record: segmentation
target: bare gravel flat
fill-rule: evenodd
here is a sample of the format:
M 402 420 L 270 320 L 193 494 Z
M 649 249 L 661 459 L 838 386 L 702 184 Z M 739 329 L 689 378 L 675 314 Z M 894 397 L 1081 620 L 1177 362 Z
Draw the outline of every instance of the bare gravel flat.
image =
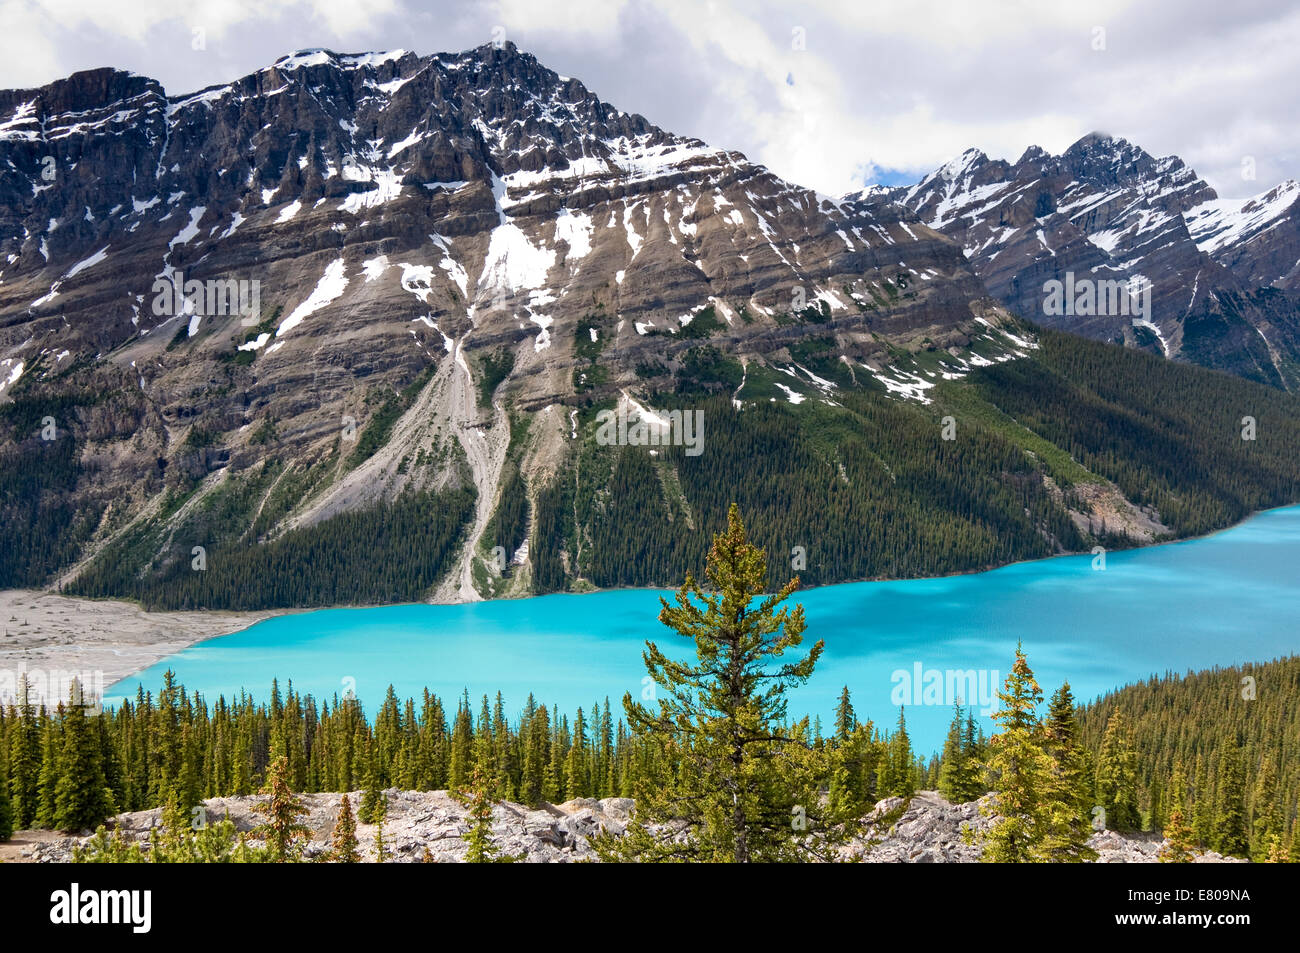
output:
M 187 612 L 147 612 L 133 603 L 67 597 L 47 592 L 27 590 L 1 590 L 0 595 L 0 703 L 11 700 L 11 688 L 21 671 L 34 678 L 34 692 L 44 697 L 49 672 L 77 673 L 88 689 L 97 684 L 103 688 L 203 639 L 239 631 L 258 621 L 280 614 L 285 610 L 252 612 L 201 611 Z

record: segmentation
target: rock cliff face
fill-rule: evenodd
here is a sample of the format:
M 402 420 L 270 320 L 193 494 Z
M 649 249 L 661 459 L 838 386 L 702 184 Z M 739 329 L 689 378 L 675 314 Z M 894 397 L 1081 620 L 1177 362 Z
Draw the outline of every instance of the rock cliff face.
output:
M 964 842 L 963 827 L 984 831 L 993 822 L 980 813 L 980 802 L 952 806 L 934 791 L 920 791 L 898 817 L 901 798 L 881 800 L 869 816 L 865 840 L 844 851 L 845 860 L 874 863 L 978 863 L 981 850 Z M 635 802 L 622 797 L 597 800 L 581 799 L 533 808 L 508 802 L 499 803 L 494 810 L 493 835 L 499 849 L 529 862 L 560 863 L 597 859 L 588 839 L 603 830 L 621 835 L 634 811 Z M 464 808 L 444 792 L 391 791 L 383 836 L 395 862 L 421 862 L 427 857 L 436 862 L 463 862 L 466 847 L 462 838 L 469 828 Z M 1101 863 L 1153 863 L 1162 841 L 1153 835 L 1123 835 L 1103 830 L 1089 839 Z M 304 855 L 310 860 L 326 852 L 341 798 L 338 794 L 301 795 L 308 812 L 305 823 L 313 833 Z M 16 859 L 43 862 L 67 861 L 78 838 L 51 836 L 31 839 L 19 833 Z M 228 815 L 240 831 L 249 832 L 263 820 L 251 810 L 264 797 L 217 798 L 204 801 L 209 819 L 216 820 Z M 141 842 L 147 841 L 149 830 L 160 823 L 159 810 L 120 815 L 114 822 L 116 829 Z M 358 823 L 358 837 L 365 860 L 374 861 L 374 826 Z M 1209 852 L 1198 857 L 1196 863 L 1236 861 Z M 349 795 L 353 805 L 359 803 L 361 791 Z
M 259 507 L 255 541 L 417 489 L 473 484 L 480 494 L 465 553 L 472 552 L 491 518 L 510 442 L 510 412 L 534 420 L 523 468 L 545 470 L 563 455 L 578 406 L 656 388 L 683 370 L 683 352 L 706 344 L 750 366 L 779 365 L 794 378 L 782 391 L 769 384 L 760 399 L 817 391 L 827 382 L 794 366 L 790 349 L 807 337 L 832 335 L 839 360 L 891 383 L 889 367 L 912 350 L 941 348 L 958 374 L 977 343 L 980 363 L 1009 358 L 1026 342 L 1001 333 L 1009 318 L 971 271 L 957 244 L 898 210 L 838 203 L 781 180 L 742 156 L 674 135 L 602 102 L 584 87 L 507 44 L 451 54 L 299 52 L 228 85 L 174 97 L 148 78 L 108 69 L 79 73 L 41 89 L 0 91 L 0 403 L 27 387 L 40 391 L 56 424 L 76 434 L 81 475 L 68 503 L 79 513 L 103 513 L 84 552 L 59 577 L 69 582 L 102 545 L 150 519 L 172 520 L 162 492 L 202 481 L 199 499 L 224 479 L 273 459 L 292 470 L 310 467 L 363 429 L 402 391 L 401 417 L 352 469 L 290 506 Z M 439 595 L 474 598 L 472 560 L 465 558 Z
M 1105 340 L 1122 341 L 1163 355 L 1226 370 L 1289 390 L 1300 384 L 1300 275 L 1300 187 L 1292 180 L 1248 201 L 1224 200 L 1176 156 L 1155 158 L 1127 140 L 1092 133 L 1056 157 L 1035 146 L 1014 163 L 993 159 L 972 148 L 910 188 L 874 189 L 846 197 L 851 204 L 868 208 L 894 201 L 961 244 L 968 260 L 992 293 L 1015 312 L 1037 322 Z M 1076 285 L 1109 281 L 1150 287 L 1150 305 L 1135 300 L 1131 308 L 1054 309 L 1046 283 L 1054 281 Z

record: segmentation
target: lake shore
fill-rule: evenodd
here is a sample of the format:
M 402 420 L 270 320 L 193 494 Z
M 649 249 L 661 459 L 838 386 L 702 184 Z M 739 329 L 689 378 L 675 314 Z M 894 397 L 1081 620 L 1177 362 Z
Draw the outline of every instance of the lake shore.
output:
M 239 632 L 263 620 L 285 614 L 334 609 L 369 609 L 375 606 L 347 605 L 253 611 L 202 610 L 177 612 L 146 611 L 137 604 L 126 601 L 70 597 L 42 590 L 0 590 L 0 705 L 9 702 L 18 672 L 47 674 L 52 671 L 87 673 L 82 679 L 104 689 L 188 647 L 208 639 Z M 1262 515 L 1298 505 L 1289 504 L 1252 513 L 1239 522 L 1199 536 L 1146 544 L 1133 549 L 1150 549 L 1185 544 L 1207 539 L 1235 529 Z M 1084 554 L 1067 553 L 1042 559 L 1018 561 L 930 579 L 958 578 Z M 623 591 L 622 587 L 567 594 L 578 595 Z M 853 582 L 800 589 L 801 593 Z M 871 579 L 856 582 L 902 581 Z M 646 588 L 640 591 L 672 591 Z M 36 694 L 45 695 L 38 684 Z
M 209 638 L 242 630 L 257 622 L 295 610 L 270 610 L 251 612 L 207 611 L 173 612 L 148 612 L 130 602 L 69 597 L 38 590 L 0 590 L 0 703 L 10 702 L 19 672 L 33 677 L 33 702 L 65 689 L 48 690 L 60 680 L 50 673 L 76 673 L 88 689 L 100 690 L 189 646 Z

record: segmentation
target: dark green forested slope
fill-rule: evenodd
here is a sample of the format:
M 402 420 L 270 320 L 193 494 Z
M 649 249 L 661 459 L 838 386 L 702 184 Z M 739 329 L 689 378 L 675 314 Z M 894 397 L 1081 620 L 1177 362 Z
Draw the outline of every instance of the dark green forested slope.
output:
M 66 420 L 73 408 L 92 406 L 100 401 L 93 393 L 79 392 L 53 397 L 19 396 L 0 407 L 0 524 L 3 528 L 3 543 L 0 547 L 0 587 L 42 585 L 50 574 L 73 560 L 98 523 L 103 508 L 99 503 L 77 506 L 68 495 L 83 474 L 77 438 L 64 427 L 60 439 L 44 439 L 59 434 L 59 421 Z
M 971 571 L 1056 553 L 1133 544 L 1101 521 L 1090 535 L 1079 530 L 1066 507 L 1088 513 L 1082 484 L 1113 482 L 1131 502 L 1155 510 L 1174 538 L 1225 527 L 1258 509 L 1300 501 L 1300 399 L 1232 376 L 1056 332 L 1044 331 L 1030 357 L 981 369 L 960 380 L 935 380 L 929 405 L 893 398 L 868 374 L 853 374 L 835 358 L 834 337 L 801 342 L 795 359 L 838 388 L 793 405 L 775 383 L 795 380 L 752 362 L 747 367 L 705 343 L 685 353 L 674 389 L 642 395 L 652 406 L 704 412 L 704 452 L 689 456 L 683 447 L 600 446 L 595 439 L 596 413 L 613 405 L 588 396 L 579 411 L 579 435 L 554 473 L 523 467 L 530 417 L 517 411 L 493 520 L 482 544 L 514 552 L 529 532 L 533 587 L 541 592 L 590 587 L 670 585 L 685 567 L 699 573 L 710 534 L 720 529 L 730 501 L 742 504 L 754 539 L 768 550 L 771 583 L 794 570 L 805 584 Z M 138 521 L 81 572 L 69 592 L 138 598 L 150 607 L 244 608 L 378 602 L 422 598 L 446 571 L 472 508 L 467 492 L 412 496 L 276 536 L 277 521 L 355 462 L 338 448 L 315 463 L 269 459 L 233 476 L 194 503 L 197 481 L 169 481 L 154 515 Z M 48 445 L 35 436 L 49 397 L 25 394 L 3 409 L 0 425 L 15 442 L 9 463 L 42 454 L 45 466 L 0 468 L 0 506 L 9 540 L 0 559 L 0 585 L 39 585 L 73 561 L 109 501 L 68 504 L 84 466 L 77 458 L 76 435 Z M 193 546 L 204 545 L 209 571 L 190 570 Z M 125 405 L 95 412 L 109 421 L 141 412 Z M 362 435 L 382 441 L 393 413 Z M 1254 440 L 1242 439 L 1245 418 L 1253 419 Z
M 409 493 L 388 504 L 340 514 L 320 523 L 291 530 L 271 541 L 259 543 L 229 538 L 229 527 L 241 524 L 222 519 L 221 507 L 204 510 L 185 523 L 195 530 L 180 537 L 167 554 L 167 560 L 140 572 L 131 556 L 145 552 L 132 547 L 148 534 L 146 529 L 114 544 L 64 591 L 93 596 L 125 596 L 139 600 L 149 609 L 252 608 L 344 604 L 378 604 L 417 601 L 442 577 L 461 539 L 464 524 L 473 514 L 475 493 L 469 489 L 443 493 Z M 197 555 L 189 540 L 216 541 L 212 547 Z
M 542 591 L 566 588 L 577 573 L 599 586 L 668 584 L 684 564 L 698 573 L 709 534 L 718 530 L 733 498 L 749 516 L 751 537 L 770 551 L 772 583 L 793 567 L 807 585 L 854 579 L 945 574 L 1101 545 L 1130 545 L 1122 536 L 1082 536 L 1061 501 L 1079 506 L 1073 483 L 1112 480 L 1133 503 L 1155 507 L 1175 538 L 1229 526 L 1255 510 L 1300 501 L 1300 402 L 1290 395 L 1222 374 L 1046 330 L 1034 357 L 980 370 L 964 380 L 942 383 L 931 406 L 889 399 L 878 388 L 845 386 L 833 396 L 839 405 L 757 401 L 734 411 L 728 393 L 712 396 L 696 376 L 676 394 L 656 394 L 655 406 L 683 406 L 704 411 L 705 451 L 692 458 L 681 448 L 596 447 L 588 440 L 565 473 L 537 489 L 536 583 Z M 706 364 L 720 383 L 729 384 L 739 376 L 725 361 Z M 956 439 L 942 439 L 942 418 L 953 417 Z M 1244 417 L 1255 418 L 1254 440 L 1242 440 Z M 806 566 L 791 563 L 793 548 L 803 546 Z M 1065 491 L 1060 498 L 1048 492 L 1044 475 Z
M 1201 534 L 1243 518 L 1249 512 L 1300 500 L 1300 426 L 1299 403 L 1291 395 L 1229 376 L 1056 332 L 1043 332 L 1036 361 L 1018 361 L 981 371 L 971 379 L 981 395 L 1097 473 L 1115 482 L 1133 502 L 1156 505 L 1164 522 L 1179 536 Z M 1254 420 L 1254 439 L 1242 439 L 1245 418 Z
M 1300 860 L 1300 823 L 1296 823 L 1300 786 L 1300 655 L 1280 660 L 1157 678 L 1127 686 L 1079 709 L 1080 736 L 1086 747 L 1099 752 L 1108 726 L 1117 713 L 1131 738 L 1137 786 L 1137 800 L 1149 826 L 1163 830 L 1176 806 L 1181 806 L 1198 844 L 1227 853 L 1264 859 L 1274 838 L 1293 848 Z M 1182 800 L 1174 797 L 1174 774 L 1180 768 L 1185 780 Z

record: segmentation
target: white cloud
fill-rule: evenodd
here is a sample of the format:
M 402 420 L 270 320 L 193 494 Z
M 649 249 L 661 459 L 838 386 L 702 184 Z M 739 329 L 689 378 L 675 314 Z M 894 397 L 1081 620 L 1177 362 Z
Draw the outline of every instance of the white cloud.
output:
M 550 33 L 608 39 L 616 34 L 621 13 L 627 5 L 627 0 L 500 0 L 494 5 L 498 13 L 494 24 L 505 28 L 504 39 L 515 40 L 514 33 L 537 35 Z

